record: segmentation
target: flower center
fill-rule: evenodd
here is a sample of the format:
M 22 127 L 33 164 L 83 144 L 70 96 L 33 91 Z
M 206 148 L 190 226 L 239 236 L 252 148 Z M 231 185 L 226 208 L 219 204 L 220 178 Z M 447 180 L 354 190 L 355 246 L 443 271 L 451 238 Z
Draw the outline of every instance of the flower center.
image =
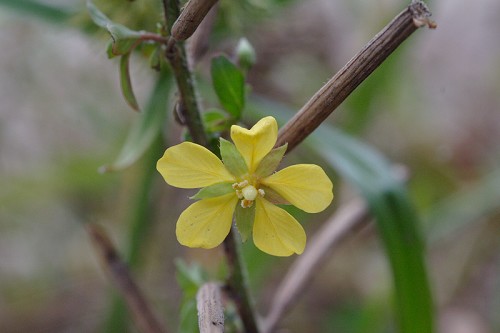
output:
M 238 198 L 241 199 L 241 205 L 244 209 L 252 206 L 254 201 L 257 197 L 259 195 L 264 198 L 265 193 L 263 189 L 259 189 L 255 186 L 250 184 L 247 180 L 241 181 L 243 182 L 233 184 L 232 186 L 235 191 Z

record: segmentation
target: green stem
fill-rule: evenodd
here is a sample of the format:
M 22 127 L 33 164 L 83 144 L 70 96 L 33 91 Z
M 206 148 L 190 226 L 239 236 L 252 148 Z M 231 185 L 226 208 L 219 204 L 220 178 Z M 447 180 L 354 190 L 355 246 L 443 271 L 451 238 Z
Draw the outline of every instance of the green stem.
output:
M 185 124 L 188 129 L 193 141 L 194 142 L 207 147 L 208 142 L 205 130 L 201 119 L 199 106 L 195 89 L 194 79 L 188 65 L 187 57 L 184 42 L 175 42 L 172 38 L 167 44 L 166 56 L 169 61 L 177 83 L 180 97 L 178 104 L 180 113 L 181 121 Z M 163 0 L 165 20 L 169 31 L 180 13 L 178 0 Z
M 169 60 L 176 78 L 181 99 L 182 104 L 180 110 L 193 140 L 193 141 L 214 151 L 213 147 L 208 147 L 208 143 L 207 136 L 200 115 L 198 105 L 197 96 L 192 75 L 187 63 L 186 51 L 182 42 L 176 42 L 172 40 L 167 46 L 167 51 L 166 55 Z M 246 332 L 251 333 L 256 333 L 258 330 L 244 272 L 244 264 L 240 254 L 240 243 L 236 241 L 234 233 L 231 231 L 224 241 L 225 252 L 229 270 L 229 274 L 227 283 L 230 294 L 237 307 Z M 179 7 L 178 0 L 163 0 L 166 21 L 169 31 L 179 15 Z
M 258 333 L 259 331 L 252 302 L 248 290 L 247 275 L 240 249 L 240 243 L 235 232 L 232 229 L 224 241 L 224 248 L 229 268 L 229 274 L 227 278 L 227 290 L 236 305 L 246 333 Z

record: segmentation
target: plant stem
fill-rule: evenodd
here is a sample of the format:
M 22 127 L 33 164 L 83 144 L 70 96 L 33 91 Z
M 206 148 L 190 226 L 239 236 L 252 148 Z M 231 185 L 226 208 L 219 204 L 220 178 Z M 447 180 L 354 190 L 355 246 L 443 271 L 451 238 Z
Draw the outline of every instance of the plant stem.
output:
M 205 130 L 201 119 L 197 96 L 195 90 L 194 79 L 188 65 L 187 57 L 184 42 L 175 42 L 172 38 L 167 44 L 166 56 L 172 68 L 177 84 L 180 96 L 178 104 L 181 115 L 182 121 L 188 129 L 194 142 L 207 147 L 208 142 Z M 178 0 L 163 0 L 165 17 L 169 31 L 179 15 L 179 5 Z
M 252 301 L 248 292 L 248 285 L 246 271 L 243 265 L 243 259 L 240 252 L 240 246 L 235 233 L 232 228 L 229 234 L 224 241 L 224 248 L 229 268 L 229 274 L 227 280 L 227 291 L 235 303 L 236 305 L 246 333 L 255 333 L 259 332 L 253 307 Z
M 166 55 L 170 62 L 178 85 L 181 99 L 181 111 L 193 141 L 210 149 L 213 150 L 213 147 L 209 147 L 207 137 L 200 116 L 196 92 L 192 75 L 187 63 L 186 53 L 183 42 L 177 42 L 172 39 L 167 45 Z M 224 241 L 226 258 L 229 269 L 229 274 L 227 282 L 229 293 L 237 306 L 246 333 L 258 333 L 258 330 L 244 272 L 244 264 L 239 251 L 240 243 L 236 241 L 234 232 L 232 230 Z M 179 15 L 179 9 L 178 0 L 163 0 L 165 16 L 169 30 Z

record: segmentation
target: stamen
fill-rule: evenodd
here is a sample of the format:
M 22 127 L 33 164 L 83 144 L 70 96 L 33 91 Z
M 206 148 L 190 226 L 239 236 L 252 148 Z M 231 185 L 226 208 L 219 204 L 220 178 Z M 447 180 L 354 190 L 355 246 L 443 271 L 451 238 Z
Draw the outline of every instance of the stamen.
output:
M 253 204 L 253 200 L 249 200 L 243 199 L 241 202 L 242 209 L 243 208 L 248 208 L 252 206 Z
M 258 189 L 258 192 L 261 197 L 264 197 L 265 195 L 265 191 L 262 189 Z
M 245 180 L 241 182 L 236 185 L 241 189 L 247 186 L 249 183 L 247 180 Z

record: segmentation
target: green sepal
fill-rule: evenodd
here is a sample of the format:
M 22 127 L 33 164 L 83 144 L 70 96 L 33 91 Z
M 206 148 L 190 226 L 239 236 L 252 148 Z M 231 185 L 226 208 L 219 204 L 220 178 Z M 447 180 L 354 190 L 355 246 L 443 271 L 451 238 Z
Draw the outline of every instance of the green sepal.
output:
M 133 90 L 131 81 L 130 77 L 129 66 L 130 53 L 127 53 L 120 58 L 120 78 L 121 90 L 124 97 L 130 107 L 136 111 L 141 111 L 138 104 Z
M 194 199 L 195 200 L 211 198 L 216 197 L 236 191 L 232 188 L 232 183 L 223 182 L 225 183 L 219 183 L 208 186 L 198 191 L 194 196 L 190 197 L 190 199 Z
M 284 155 L 287 149 L 287 142 L 281 146 L 270 151 L 261 161 L 256 169 L 255 174 L 260 177 L 266 177 L 272 174 L 276 170 Z
M 238 203 L 235 210 L 235 216 L 236 226 L 243 242 L 245 242 L 248 238 L 251 235 L 255 216 L 255 204 L 248 208 L 244 208 Z
M 264 197 L 265 199 L 273 204 L 278 205 L 290 205 L 290 203 L 279 194 L 275 191 L 269 187 L 260 185 L 260 187 L 265 193 Z
M 244 159 L 240 153 L 236 148 L 234 144 L 220 137 L 220 151 L 223 162 L 226 168 L 230 173 L 236 177 L 240 177 L 248 173 L 248 167 Z
M 211 75 L 214 89 L 221 104 L 225 110 L 229 112 L 234 119 L 239 120 L 245 104 L 245 77 L 241 70 L 224 56 L 219 56 L 212 59 L 211 68 Z

